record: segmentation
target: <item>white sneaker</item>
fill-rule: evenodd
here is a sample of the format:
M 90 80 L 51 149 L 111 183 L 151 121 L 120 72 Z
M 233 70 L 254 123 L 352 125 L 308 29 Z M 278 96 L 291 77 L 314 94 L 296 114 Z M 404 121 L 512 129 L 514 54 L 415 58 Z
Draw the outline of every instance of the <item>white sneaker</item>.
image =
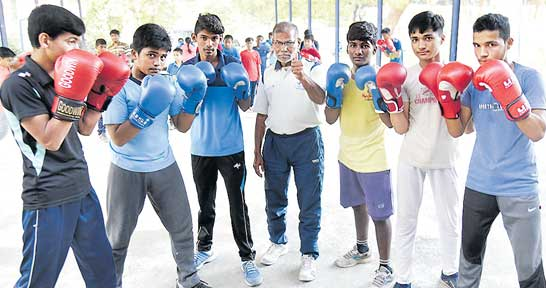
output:
M 390 270 L 383 266 L 380 266 L 375 272 L 375 276 L 372 282 L 371 288 L 372 287 L 385 288 L 390 287 L 392 286 L 394 278 L 393 274 Z
M 312 255 L 308 255 L 306 254 L 302 256 L 302 262 L 299 273 L 299 280 L 305 282 L 307 282 L 315 280 L 316 276 L 315 259 Z
M 288 251 L 286 244 L 278 244 L 272 243 L 271 245 L 261 259 L 260 263 L 267 266 L 272 265 L 277 261 L 280 256 L 285 255 Z
M 358 265 L 356 264 L 360 264 L 368 262 L 371 260 L 371 254 L 369 250 L 368 251 L 364 253 L 360 253 L 356 245 L 354 247 L 345 254 L 337 259 L 336 258 L 335 264 L 337 267 L 344 268 L 352 267 Z

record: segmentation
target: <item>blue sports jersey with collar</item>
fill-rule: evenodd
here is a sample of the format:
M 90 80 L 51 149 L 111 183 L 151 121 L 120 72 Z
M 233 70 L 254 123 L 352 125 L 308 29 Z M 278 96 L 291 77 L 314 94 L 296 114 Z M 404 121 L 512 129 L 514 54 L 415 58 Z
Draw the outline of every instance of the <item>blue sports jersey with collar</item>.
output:
M 241 63 L 236 59 L 218 51 L 218 64 L 215 68 L 216 73 L 216 77 L 213 83 L 209 84 L 199 113 L 194 120 L 191 130 L 191 154 L 199 156 L 207 156 L 211 157 L 231 155 L 243 151 L 244 147 L 242 127 L 237 103 L 232 88 L 227 87 L 221 77 L 220 69 L 225 65 L 232 62 Z M 199 54 L 187 61 L 182 65 L 195 64 L 201 60 Z
M 176 84 L 175 86 L 178 92 L 168 108 L 157 116 L 151 126 L 141 130 L 136 136 L 123 146 L 117 146 L 111 140 L 109 144 L 112 152 L 112 163 L 121 168 L 135 172 L 154 172 L 170 166 L 175 160 L 169 141 L 168 136 L 169 129 L 168 124 L 168 116 L 175 116 L 181 112 L 183 92 Z M 115 124 L 120 124 L 126 121 L 133 110 L 138 104 L 141 96 L 141 90 L 140 81 L 131 77 L 119 93 L 113 99 L 108 109 L 103 115 L 104 125 Z
M 462 105 L 471 108 L 476 134 L 476 138 L 467 178 L 466 186 L 479 192 L 496 196 L 518 196 L 539 193 L 536 158 L 532 141 L 524 135 L 514 122 L 506 119 L 504 111 L 498 102 L 489 91 L 479 91 L 471 83 L 462 96 Z M 514 62 L 514 72 L 528 101 L 533 109 L 546 109 L 546 104 L 544 84 L 540 74 L 533 69 Z

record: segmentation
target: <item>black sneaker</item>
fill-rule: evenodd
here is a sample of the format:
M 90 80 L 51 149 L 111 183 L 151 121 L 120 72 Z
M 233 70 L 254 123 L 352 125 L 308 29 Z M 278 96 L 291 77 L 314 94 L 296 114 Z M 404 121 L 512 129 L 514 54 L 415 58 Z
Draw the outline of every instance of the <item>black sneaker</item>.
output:
M 191 288 L 212 288 L 212 287 L 208 285 L 209 284 L 201 280 L 198 284 L 195 285 Z

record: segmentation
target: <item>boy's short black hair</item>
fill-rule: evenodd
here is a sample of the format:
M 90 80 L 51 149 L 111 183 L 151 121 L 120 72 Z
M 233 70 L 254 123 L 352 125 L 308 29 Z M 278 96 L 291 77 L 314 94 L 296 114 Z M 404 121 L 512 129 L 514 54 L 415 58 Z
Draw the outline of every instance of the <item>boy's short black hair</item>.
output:
M 98 47 L 100 45 L 107 45 L 107 44 L 106 40 L 102 38 L 97 38 L 99 39 L 96 39 L 95 43 L 95 47 Z
M 391 29 L 387 27 L 386 27 L 381 30 L 381 34 L 389 34 L 391 33 Z
M 370 42 L 375 48 L 377 39 L 377 29 L 375 25 L 369 22 L 365 21 L 360 21 L 350 24 L 347 34 L 347 42 L 356 40 L 366 42 Z
M 233 36 L 228 34 L 224 36 L 224 40 L 226 40 L 231 39 L 233 42 Z
M 304 36 L 304 40 L 310 40 L 314 41 L 314 37 L 313 34 L 305 34 Z
M 204 13 L 206 14 L 201 14 L 199 15 L 195 25 L 194 32 L 197 35 L 200 31 L 205 30 L 211 33 L 221 35 L 224 33 L 224 27 L 220 19 L 217 15 L 208 13 Z
M 32 47 L 36 48 L 40 47 L 38 36 L 42 33 L 45 33 L 54 39 L 60 35 L 67 32 L 79 36 L 85 33 L 85 26 L 82 20 L 65 8 L 53 5 L 44 4 L 33 9 L 28 18 L 28 34 Z
M 132 45 L 134 50 L 139 54 L 145 47 L 156 49 L 164 49 L 167 51 L 171 51 L 171 42 L 169 36 L 167 32 L 164 28 L 159 25 L 151 23 L 147 23 L 142 25 L 138 27 L 133 36 L 133 40 Z
M 120 35 L 120 31 L 116 29 L 112 29 L 109 34 L 110 35 L 114 34 L 119 36 Z
M 477 19 L 473 25 L 473 32 L 480 32 L 486 30 L 495 31 L 499 31 L 499 35 L 502 39 L 506 41 L 510 38 L 510 26 L 508 17 L 504 16 L 500 14 L 489 13 L 482 16 Z
M 431 11 L 424 11 L 417 14 L 413 17 L 409 23 L 408 28 L 408 34 L 410 35 L 416 32 L 423 33 L 430 28 L 433 32 L 438 32 L 439 34 L 443 33 L 444 23 L 444 19 L 441 15 L 432 13 Z
M 178 47 L 174 49 L 173 52 L 179 52 L 181 55 L 183 52 L 184 51 L 180 48 Z
M 190 44 L 191 42 L 191 38 L 189 37 L 187 37 L 184 39 L 185 43 Z
M 10 48 L 6 47 L 0 47 L 0 58 L 9 58 L 16 57 L 16 55 Z
M 255 40 L 251 37 L 247 37 L 245 40 L 245 43 L 252 42 Z

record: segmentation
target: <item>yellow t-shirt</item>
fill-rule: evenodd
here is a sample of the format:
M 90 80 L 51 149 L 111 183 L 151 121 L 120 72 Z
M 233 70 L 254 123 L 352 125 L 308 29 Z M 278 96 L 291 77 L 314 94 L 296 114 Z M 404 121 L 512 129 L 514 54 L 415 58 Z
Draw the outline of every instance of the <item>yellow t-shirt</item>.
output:
M 372 95 L 367 89 L 363 91 L 357 88 L 354 80 L 352 78 L 345 86 L 343 92 L 343 103 L 340 115 L 340 123 L 341 131 L 340 142 L 339 161 L 352 170 L 362 173 L 368 173 L 388 170 L 384 142 L 384 136 L 385 126 L 374 109 Z

